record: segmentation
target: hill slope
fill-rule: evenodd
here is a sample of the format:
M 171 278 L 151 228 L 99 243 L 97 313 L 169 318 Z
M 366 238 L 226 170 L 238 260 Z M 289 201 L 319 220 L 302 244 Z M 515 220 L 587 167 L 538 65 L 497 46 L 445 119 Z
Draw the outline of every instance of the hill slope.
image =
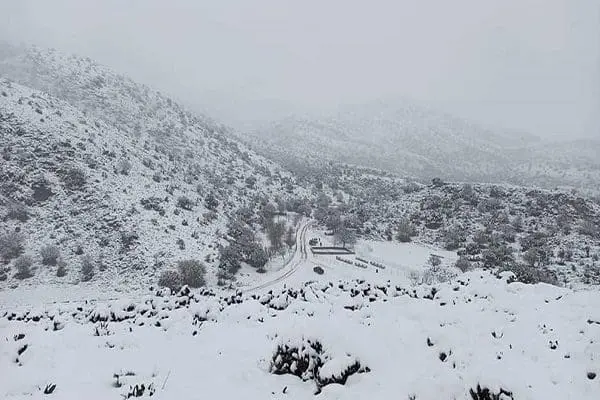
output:
M 67 267 L 69 280 L 77 279 L 81 263 L 91 262 L 96 270 L 102 270 L 102 281 L 116 284 L 118 277 L 133 284 L 155 282 L 154 272 L 170 266 L 177 260 L 194 257 L 215 266 L 216 248 L 222 242 L 227 223 L 235 210 L 246 205 L 255 212 L 263 200 L 288 195 L 298 190 L 292 177 L 273 164 L 226 137 L 214 127 L 194 118 L 160 95 L 148 93 L 148 97 L 121 109 L 113 103 L 119 103 L 118 91 L 105 111 L 98 103 L 89 102 L 89 113 L 47 94 L 1 79 L 0 84 L 0 138 L 2 158 L 0 202 L 2 245 L 4 250 L 21 238 L 23 242 L 12 251 L 2 253 L 8 272 L 8 284 L 14 284 L 15 262 L 8 264 L 16 255 L 23 253 L 33 258 L 33 268 L 37 268 L 36 281 L 65 281 L 56 277 L 56 267 L 41 266 L 40 249 L 47 245 L 57 246 Z M 130 123 L 134 118 L 125 118 L 128 109 L 136 107 L 149 117 Z M 125 93 L 129 88 L 116 83 L 114 87 Z

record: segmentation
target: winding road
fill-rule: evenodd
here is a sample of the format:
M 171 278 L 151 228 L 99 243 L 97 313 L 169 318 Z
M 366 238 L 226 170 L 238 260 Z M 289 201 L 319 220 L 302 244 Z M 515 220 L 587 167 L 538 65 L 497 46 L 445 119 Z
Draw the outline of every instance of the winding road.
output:
M 284 266 L 285 272 L 279 276 L 273 279 L 256 286 L 243 290 L 244 293 L 250 293 L 273 286 L 285 280 L 291 276 L 304 264 L 308 262 L 310 252 L 307 249 L 307 241 L 306 237 L 308 229 L 312 224 L 311 220 L 302 223 L 296 234 L 296 245 L 293 257 Z

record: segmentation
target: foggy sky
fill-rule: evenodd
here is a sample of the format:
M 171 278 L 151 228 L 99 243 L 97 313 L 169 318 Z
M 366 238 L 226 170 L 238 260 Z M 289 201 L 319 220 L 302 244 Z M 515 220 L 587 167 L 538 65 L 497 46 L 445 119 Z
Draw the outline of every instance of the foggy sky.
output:
M 494 126 L 524 130 L 545 137 L 600 137 L 600 0 L 313 0 L 291 1 L 279 0 L 0 0 L 0 39 L 22 41 L 90 57 L 136 79 L 157 88 L 210 115 L 236 126 L 250 126 L 294 112 L 329 110 L 341 104 L 368 101 L 384 96 L 407 96 L 467 118 Z

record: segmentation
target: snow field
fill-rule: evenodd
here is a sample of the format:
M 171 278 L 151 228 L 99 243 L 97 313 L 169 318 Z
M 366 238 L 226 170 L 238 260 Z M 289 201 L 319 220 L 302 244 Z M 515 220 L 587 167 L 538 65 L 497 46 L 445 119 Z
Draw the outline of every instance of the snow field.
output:
M 2 397 L 16 399 L 37 396 L 49 382 L 56 384 L 54 399 L 79 399 L 83 394 L 92 399 L 119 398 L 137 384 L 152 385 L 156 398 L 172 399 L 216 397 L 223 398 L 315 398 L 315 384 L 290 375 L 274 375 L 269 372 L 271 359 L 278 343 L 299 343 L 311 337 L 321 342 L 331 359 L 322 366 L 321 376 L 334 376 L 352 360 L 357 359 L 371 371 L 350 376 L 345 385 L 329 384 L 317 396 L 324 399 L 405 398 L 414 394 L 417 399 L 468 398 L 468 390 L 480 384 L 494 390 L 504 389 L 512 392 L 515 399 L 577 398 L 595 399 L 600 388 L 600 378 L 590 379 L 591 373 L 600 373 L 600 323 L 597 311 L 600 307 L 600 294 L 596 291 L 576 292 L 545 285 L 510 284 L 486 273 L 471 272 L 450 283 L 439 285 L 433 297 L 430 287 L 411 287 L 378 286 L 362 281 L 314 282 L 251 296 L 237 296 L 147 297 L 142 303 L 126 300 L 98 304 L 63 304 L 15 312 L 8 308 L 0 311 L 0 346 L 2 378 Z M 56 331 L 50 317 L 65 325 Z M 114 373 L 120 376 L 121 387 L 115 387 Z M 28 345 L 21 355 L 16 355 L 24 343 Z

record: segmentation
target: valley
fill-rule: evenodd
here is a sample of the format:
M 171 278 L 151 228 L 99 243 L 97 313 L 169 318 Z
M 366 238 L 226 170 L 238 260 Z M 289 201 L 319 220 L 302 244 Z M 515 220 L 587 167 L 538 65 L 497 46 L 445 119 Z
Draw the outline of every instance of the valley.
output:
M 363 399 L 367 398 L 505 400 L 562 398 L 595 399 L 600 391 L 600 201 L 593 191 L 599 186 L 597 143 L 592 140 L 556 145 L 529 135 L 499 134 L 416 105 L 379 103 L 352 107 L 319 121 L 287 119 L 262 132 L 240 132 L 191 111 L 169 97 L 90 60 L 58 51 L 0 44 L 0 398 L 112 399 L 131 398 Z

